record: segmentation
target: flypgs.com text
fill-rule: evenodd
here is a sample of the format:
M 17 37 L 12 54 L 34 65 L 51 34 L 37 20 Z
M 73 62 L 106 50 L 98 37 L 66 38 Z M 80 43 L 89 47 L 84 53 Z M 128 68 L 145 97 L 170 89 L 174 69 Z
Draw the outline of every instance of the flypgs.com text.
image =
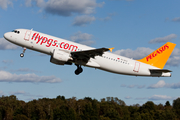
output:
M 40 43 L 40 45 L 45 44 L 46 42 L 46 47 L 54 46 L 55 47 L 59 47 L 66 50 L 75 51 L 79 48 L 78 47 L 74 45 L 67 43 L 64 42 L 58 43 L 58 41 L 50 38 L 50 40 L 48 37 L 40 36 L 39 33 L 34 33 L 31 39 L 32 40 L 37 41 L 36 44 Z

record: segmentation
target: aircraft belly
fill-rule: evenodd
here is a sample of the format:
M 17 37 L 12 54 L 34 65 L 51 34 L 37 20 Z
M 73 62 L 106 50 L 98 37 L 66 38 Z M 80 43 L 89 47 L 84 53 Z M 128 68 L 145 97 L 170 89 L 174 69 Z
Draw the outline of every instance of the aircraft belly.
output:
M 100 66 L 99 64 L 90 59 L 88 62 L 88 63 L 85 64 L 85 66 L 97 68 L 101 67 Z

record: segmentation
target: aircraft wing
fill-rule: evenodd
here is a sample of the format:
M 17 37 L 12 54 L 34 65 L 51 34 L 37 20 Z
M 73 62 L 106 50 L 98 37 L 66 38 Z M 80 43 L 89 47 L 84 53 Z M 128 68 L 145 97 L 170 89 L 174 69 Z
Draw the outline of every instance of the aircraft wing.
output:
M 71 52 L 72 57 L 78 59 L 87 59 L 94 58 L 96 56 L 102 56 L 103 53 L 110 50 L 111 51 L 113 51 L 111 50 L 115 48 L 98 48 L 100 49 L 94 49 L 90 50 L 80 51 Z

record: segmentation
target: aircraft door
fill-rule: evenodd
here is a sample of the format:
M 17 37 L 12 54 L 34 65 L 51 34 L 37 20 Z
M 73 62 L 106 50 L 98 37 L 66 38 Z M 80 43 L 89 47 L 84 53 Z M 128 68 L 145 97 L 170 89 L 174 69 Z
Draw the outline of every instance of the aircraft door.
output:
M 136 72 L 139 72 L 140 64 L 139 62 L 135 62 L 134 70 L 132 71 Z
M 31 31 L 26 31 L 24 39 L 25 40 L 29 41 L 30 35 L 31 35 Z

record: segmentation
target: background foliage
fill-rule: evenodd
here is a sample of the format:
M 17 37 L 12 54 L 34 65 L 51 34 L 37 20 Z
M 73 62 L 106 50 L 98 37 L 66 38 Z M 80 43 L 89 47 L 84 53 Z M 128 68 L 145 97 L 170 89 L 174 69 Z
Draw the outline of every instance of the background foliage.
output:
M 173 101 L 173 105 L 171 106 L 168 100 L 164 105 L 161 104 L 157 105 L 150 101 L 147 102 L 141 106 L 137 104 L 131 106 L 127 106 L 124 101 L 121 100 L 117 98 L 109 97 L 101 99 L 101 101 L 87 97 L 78 100 L 74 97 L 66 100 L 64 96 L 58 96 L 54 99 L 44 98 L 27 102 L 27 103 L 23 101 L 17 99 L 16 96 L 13 95 L 9 96 L 4 96 L 0 97 L 0 120 L 180 120 L 180 98 L 177 98 L 177 99 Z

